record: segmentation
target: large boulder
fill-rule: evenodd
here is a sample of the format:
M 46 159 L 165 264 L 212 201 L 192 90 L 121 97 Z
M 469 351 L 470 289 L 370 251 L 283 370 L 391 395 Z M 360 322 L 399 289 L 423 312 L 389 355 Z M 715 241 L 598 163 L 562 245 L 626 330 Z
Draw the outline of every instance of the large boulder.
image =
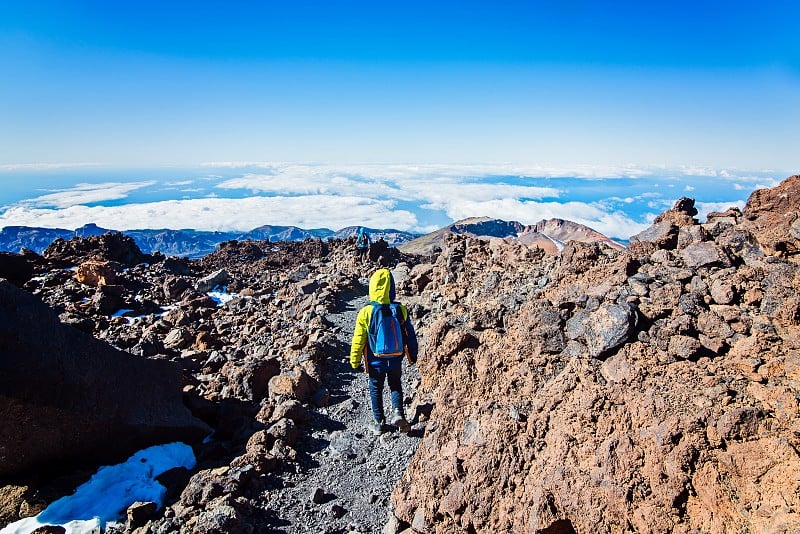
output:
M 74 328 L 60 323 L 55 313 L 32 295 L 0 278 L 0 420 L 4 429 L 0 434 L 0 477 L 29 469 L 41 469 L 75 459 L 106 461 L 121 460 L 142 447 L 179 440 L 191 442 L 200 439 L 210 431 L 207 425 L 192 416 L 181 400 L 181 377 L 179 369 L 169 362 L 145 360 L 121 351 Z
M 200 293 L 205 293 L 211 291 L 218 286 L 224 286 L 228 284 L 229 276 L 225 269 L 220 269 L 202 278 L 197 282 L 196 291 Z
M 116 284 L 118 275 L 121 271 L 121 265 L 112 261 L 97 261 L 91 260 L 82 263 L 78 268 L 76 273 L 75 278 L 79 283 L 93 287 L 112 285 Z
M 43 252 L 43 256 L 50 261 L 67 265 L 78 265 L 88 260 L 105 261 L 114 261 L 126 266 L 132 266 L 153 260 L 151 256 L 144 254 L 133 239 L 118 232 L 108 232 L 102 235 L 97 235 L 84 238 L 76 237 L 69 240 L 57 239 Z
M 659 215 L 654 221 L 652 226 L 631 237 L 631 243 L 654 243 L 658 248 L 673 249 L 678 245 L 678 238 L 680 229 L 697 225 L 698 221 L 694 217 L 698 212 L 694 205 L 694 199 L 683 197 L 674 204 L 673 208 Z
M 786 256 L 793 256 L 800 252 L 800 236 L 796 222 L 800 213 L 800 175 L 795 175 L 786 179 L 775 188 L 755 190 L 750 196 L 743 211 L 746 220 L 745 227 L 755 235 L 759 243 L 767 253 L 773 253 Z
M 32 264 L 22 255 L 5 252 L 0 252 L 0 276 L 7 279 L 16 285 L 21 286 L 32 278 L 34 271 Z

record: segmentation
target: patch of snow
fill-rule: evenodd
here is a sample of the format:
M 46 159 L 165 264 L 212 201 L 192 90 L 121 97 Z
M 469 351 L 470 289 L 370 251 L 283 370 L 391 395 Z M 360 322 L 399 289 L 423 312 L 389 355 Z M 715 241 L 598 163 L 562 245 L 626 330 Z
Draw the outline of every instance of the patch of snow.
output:
M 125 318 L 128 325 L 133 325 L 138 321 L 147 317 L 149 315 L 125 316 L 125 314 L 135 311 L 132 309 L 120 309 L 111 316 L 111 318 L 121 317 Z M 154 316 L 159 317 L 163 315 L 163 313 L 157 314 Z
M 564 242 L 561 241 L 549 236 L 545 236 L 549 239 L 555 244 L 558 251 L 559 252 L 563 251 L 564 247 Z
M 155 502 L 160 509 L 167 489 L 154 478 L 174 467 L 194 468 L 196 462 L 192 449 L 188 445 L 177 442 L 148 448 L 136 453 L 122 464 L 101 467 L 89 481 L 77 488 L 73 494 L 54 501 L 37 516 L 26 518 L 11 524 L 0 530 L 0 534 L 27 534 L 44 525 L 62 525 L 68 534 L 82 534 L 91 532 L 95 528 L 104 528 L 106 523 L 121 519 L 128 507 L 136 501 Z
M 226 303 L 232 300 L 238 296 L 238 294 L 230 293 L 227 292 L 227 286 L 216 286 L 213 290 L 207 293 L 207 294 L 218 306 L 222 306 Z
M 78 270 L 78 266 L 74 266 L 65 268 L 64 267 L 64 271 L 76 272 Z

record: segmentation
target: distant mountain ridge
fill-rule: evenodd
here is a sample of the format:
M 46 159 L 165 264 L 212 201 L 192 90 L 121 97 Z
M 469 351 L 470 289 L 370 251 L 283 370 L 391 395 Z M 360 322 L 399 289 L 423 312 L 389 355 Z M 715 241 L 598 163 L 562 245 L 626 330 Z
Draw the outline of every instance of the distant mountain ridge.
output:
M 623 245 L 587 226 L 574 222 L 556 218 L 540 221 L 533 225 L 525 225 L 516 221 L 508 221 L 486 217 L 475 217 L 461 220 L 443 228 L 403 244 L 399 247 L 402 252 L 413 254 L 431 254 L 437 247 L 441 248 L 447 234 L 464 234 L 479 237 L 512 238 L 526 245 L 539 247 L 549 254 L 557 254 L 567 241 L 594 242 L 603 243 L 615 249 L 624 249 Z
M 127 230 L 120 232 L 134 239 L 143 253 L 152 253 L 158 251 L 164 254 L 174 256 L 201 257 L 214 251 L 221 242 L 235 240 L 302 241 L 309 238 L 316 239 L 345 238 L 356 234 L 359 227 L 353 226 L 334 231 L 324 228 L 307 230 L 293 226 L 280 226 L 264 225 L 247 232 L 230 232 L 204 231 L 189 229 L 153 229 Z M 94 224 L 88 224 L 74 230 L 30 227 L 22 226 L 8 226 L 0 230 L 0 251 L 17 252 L 24 248 L 41 253 L 54 241 L 59 238 L 67 240 L 76 237 L 88 237 L 105 233 L 113 230 L 102 228 Z M 373 241 L 382 238 L 391 246 L 397 246 L 418 237 L 418 234 L 391 229 L 376 229 L 366 228 Z

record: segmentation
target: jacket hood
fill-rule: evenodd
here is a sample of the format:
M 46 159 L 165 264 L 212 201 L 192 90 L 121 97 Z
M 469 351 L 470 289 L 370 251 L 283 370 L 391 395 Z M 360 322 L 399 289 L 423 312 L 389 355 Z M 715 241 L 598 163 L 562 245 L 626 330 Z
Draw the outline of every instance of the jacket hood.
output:
M 390 271 L 386 268 L 377 270 L 371 277 L 369 285 L 369 296 L 370 300 L 383 304 L 388 304 L 394 301 L 395 297 L 395 290 L 394 281 Z

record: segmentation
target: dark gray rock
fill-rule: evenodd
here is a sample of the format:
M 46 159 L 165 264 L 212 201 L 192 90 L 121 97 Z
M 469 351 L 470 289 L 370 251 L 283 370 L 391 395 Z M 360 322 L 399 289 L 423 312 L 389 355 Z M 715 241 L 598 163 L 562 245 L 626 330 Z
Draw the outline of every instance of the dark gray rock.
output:
M 312 503 L 317 504 L 323 504 L 325 501 L 325 491 L 320 487 L 314 487 L 311 492 L 309 499 Z
M 629 305 L 611 304 L 613 305 L 603 305 L 594 312 L 587 315 L 583 325 L 584 329 L 583 337 L 591 357 L 600 358 L 621 345 L 629 338 L 635 324 L 636 315 L 633 308 Z
M 21 255 L 4 252 L 0 252 L 0 278 L 5 278 L 16 285 L 21 286 L 30 280 L 33 275 L 33 265 L 27 261 L 26 257 Z
M 195 288 L 198 293 L 206 293 L 213 290 L 216 286 L 224 286 L 228 284 L 229 280 L 228 272 L 224 269 L 220 269 L 213 273 L 200 279 L 196 284 Z
M 137 450 L 147 446 L 179 440 L 192 442 L 200 439 L 211 430 L 206 425 L 193 417 L 181 401 L 181 371 L 170 362 L 145 360 L 118 350 L 72 327 L 61 324 L 53 311 L 30 294 L 3 280 L 0 284 L 0 415 L 5 431 L 0 434 L 0 476 L 78 458 L 92 458 L 98 461 L 113 461 L 124 459 Z
M 244 520 L 236 509 L 226 504 L 222 504 L 203 512 L 197 517 L 192 529 L 193 533 L 203 534 L 237 533 L 246 534 L 253 531 L 253 526 Z
M 192 288 L 190 281 L 186 278 L 182 277 L 168 277 L 163 284 L 163 289 L 165 296 L 169 299 L 179 299 L 184 293 Z
M 322 387 L 313 394 L 311 398 L 311 403 L 318 407 L 323 407 L 327 406 L 330 402 L 330 391 L 326 387 Z
M 293 420 L 288 418 L 284 418 L 279 420 L 267 429 L 267 433 L 277 439 L 283 440 L 287 445 L 292 446 L 297 440 L 298 434 L 298 430 Z
M 681 252 L 681 257 L 688 268 L 698 268 L 713 265 L 730 266 L 730 261 L 721 249 L 714 242 L 703 242 L 701 243 L 693 243 L 686 246 Z
M 679 229 L 677 226 L 670 221 L 666 220 L 653 225 L 630 238 L 630 243 L 645 242 L 653 243 L 660 248 L 667 249 L 673 249 L 677 246 Z

